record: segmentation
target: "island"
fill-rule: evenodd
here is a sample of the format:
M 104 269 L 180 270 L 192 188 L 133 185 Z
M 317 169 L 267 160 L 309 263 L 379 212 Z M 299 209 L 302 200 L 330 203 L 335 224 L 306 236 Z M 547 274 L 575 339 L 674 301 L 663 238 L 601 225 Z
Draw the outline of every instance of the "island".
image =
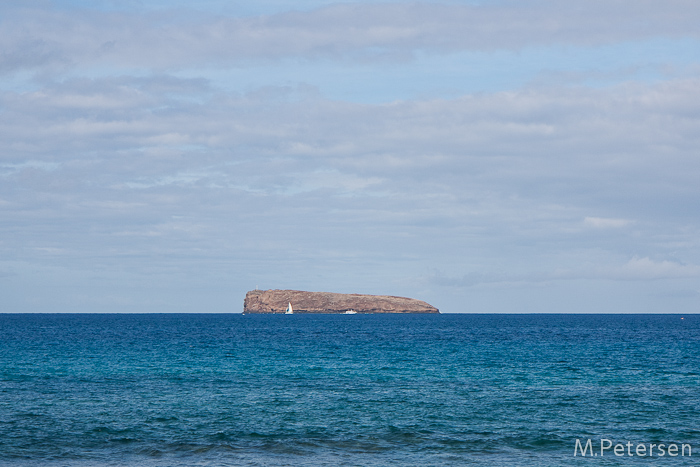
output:
M 439 313 L 438 309 L 423 301 L 404 297 L 377 295 L 348 294 L 321 292 L 310 292 L 294 290 L 256 290 L 246 292 L 243 314 L 287 314 L 310 313 L 353 314 L 397 313 Z

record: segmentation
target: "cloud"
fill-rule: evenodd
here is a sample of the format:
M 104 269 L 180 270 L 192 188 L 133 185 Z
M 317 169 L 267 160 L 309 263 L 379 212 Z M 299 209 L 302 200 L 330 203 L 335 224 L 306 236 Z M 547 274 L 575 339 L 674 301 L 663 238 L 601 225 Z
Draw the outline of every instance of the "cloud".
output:
M 545 286 L 556 282 L 613 280 L 618 281 L 638 281 L 683 279 L 700 277 L 700 266 L 667 260 L 656 261 L 646 257 L 634 257 L 623 264 L 609 264 L 605 265 L 585 264 L 577 267 L 563 268 L 551 271 L 503 272 L 496 273 L 490 272 L 472 272 L 459 276 L 453 276 L 445 275 L 438 271 L 432 272 L 427 279 L 430 283 L 443 287 L 469 288 L 480 287 L 497 287 L 501 286 L 516 287 L 528 286 L 532 287 Z
M 608 218 L 592 217 L 587 217 L 583 220 L 585 225 L 593 228 L 600 229 L 620 228 L 629 225 L 632 221 L 625 219 Z
M 610 277 L 625 280 L 671 279 L 675 278 L 700 277 L 700 266 L 683 264 L 667 260 L 655 261 L 647 257 L 634 257 L 621 267 L 609 270 Z
M 45 174 L 56 183 L 56 163 L 72 174 L 72 184 L 84 179 L 107 186 L 128 186 L 189 180 L 215 187 L 254 187 L 258 191 L 279 192 L 338 187 L 359 193 L 404 194 L 409 187 L 437 199 L 497 201 L 500 205 L 539 204 L 569 223 L 574 217 L 583 218 L 585 226 L 601 229 L 632 225 L 627 219 L 654 214 L 667 219 L 687 211 L 699 166 L 693 150 L 700 142 L 692 109 L 699 107 L 700 81 L 682 80 L 654 85 L 625 85 L 603 90 L 567 89 L 538 89 L 376 105 L 329 101 L 311 93 L 299 100 L 271 97 L 269 92 L 241 95 L 221 93 L 196 80 L 155 77 L 70 80 L 29 93 L 0 93 L 0 133 L 6 149 L 0 157 L 13 167 L 11 177 L 33 177 L 39 182 Z M 599 209 L 622 216 L 600 217 L 584 216 L 578 209 Z M 673 198 L 677 208 L 671 212 L 662 205 Z M 54 164 L 51 175 L 36 164 Z M 28 160 L 34 161 L 32 167 L 21 166 Z M 472 210 L 487 212 L 477 204 Z
M 286 12 L 255 17 L 222 17 L 190 12 L 186 14 L 179 10 L 143 13 L 22 9 L 7 9 L 0 33 L 0 72 L 23 70 L 65 70 L 70 67 L 102 64 L 163 70 L 212 64 L 240 65 L 253 60 L 268 60 L 288 57 L 375 61 L 409 60 L 417 52 L 492 51 L 501 49 L 521 50 L 525 47 L 564 44 L 589 46 L 657 37 L 698 37 L 697 25 L 700 21 L 700 8 L 695 1 L 669 0 L 662 4 L 648 0 L 583 0 L 567 2 L 565 9 L 556 1 L 533 1 L 473 6 L 426 3 L 397 3 L 381 4 L 353 3 L 332 5 L 308 11 Z

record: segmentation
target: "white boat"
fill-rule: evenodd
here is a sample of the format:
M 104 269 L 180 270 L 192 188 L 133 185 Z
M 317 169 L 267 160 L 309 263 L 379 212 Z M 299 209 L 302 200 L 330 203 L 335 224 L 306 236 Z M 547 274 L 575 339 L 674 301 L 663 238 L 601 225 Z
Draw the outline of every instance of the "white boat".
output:
M 293 314 L 293 309 L 291 304 L 289 301 L 287 309 L 285 313 L 286 314 Z
M 357 312 L 353 310 L 347 310 L 346 309 L 345 314 L 357 314 Z

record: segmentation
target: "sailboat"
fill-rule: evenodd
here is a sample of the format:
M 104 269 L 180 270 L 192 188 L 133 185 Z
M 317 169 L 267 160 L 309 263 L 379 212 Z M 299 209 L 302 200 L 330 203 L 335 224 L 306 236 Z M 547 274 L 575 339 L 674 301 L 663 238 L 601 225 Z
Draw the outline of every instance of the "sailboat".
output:
M 285 314 L 293 314 L 293 310 L 292 306 L 290 302 L 288 302 L 288 306 L 286 311 Z

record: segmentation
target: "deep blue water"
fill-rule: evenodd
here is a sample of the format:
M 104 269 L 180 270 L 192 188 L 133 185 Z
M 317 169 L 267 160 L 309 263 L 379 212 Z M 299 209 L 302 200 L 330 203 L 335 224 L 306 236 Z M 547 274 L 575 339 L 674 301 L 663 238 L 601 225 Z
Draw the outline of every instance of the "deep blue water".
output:
M 700 465 L 700 315 L 560 315 L 140 315 L 0 314 L 0 466 L 453 466 L 646 465 Z M 664 457 L 615 456 L 611 449 L 602 457 L 574 457 L 575 439 L 592 439 L 595 448 L 602 437 L 619 443 L 685 443 L 692 446 L 692 456 Z

